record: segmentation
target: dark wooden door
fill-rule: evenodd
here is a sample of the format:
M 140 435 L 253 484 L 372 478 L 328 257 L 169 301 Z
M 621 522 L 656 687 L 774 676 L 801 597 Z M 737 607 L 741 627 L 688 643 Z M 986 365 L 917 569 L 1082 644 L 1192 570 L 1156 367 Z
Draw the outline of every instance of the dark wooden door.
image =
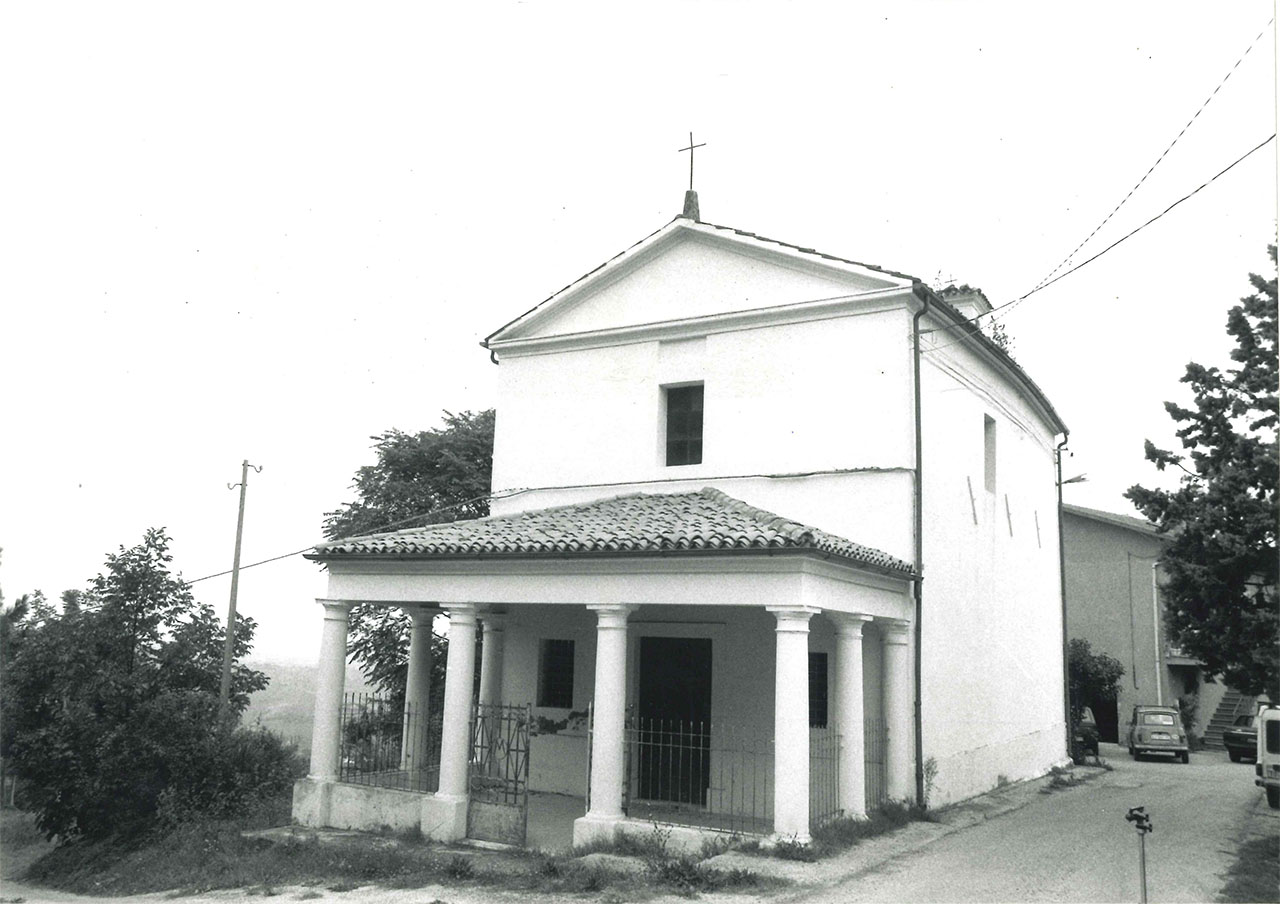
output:
M 641 799 L 660 800 L 705 805 L 710 773 L 712 650 L 711 639 L 704 638 L 641 637 L 640 642 L 638 703 L 639 775 L 637 796 Z

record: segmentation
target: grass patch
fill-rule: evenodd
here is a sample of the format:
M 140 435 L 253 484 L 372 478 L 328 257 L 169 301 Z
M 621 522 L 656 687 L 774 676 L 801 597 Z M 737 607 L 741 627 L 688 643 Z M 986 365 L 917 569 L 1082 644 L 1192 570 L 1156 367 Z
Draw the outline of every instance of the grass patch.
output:
M 774 846 L 773 854 L 780 857 L 811 862 L 838 854 L 861 842 L 899 829 L 913 821 L 934 821 L 931 813 L 922 807 L 896 802 L 888 802 L 870 813 L 866 819 L 841 818 L 830 821 L 817 828 L 812 835 L 812 844 L 805 846 L 783 841 Z
M 25 878 L 46 886 L 80 894 L 119 895 L 176 891 L 179 895 L 242 887 L 251 897 L 275 897 L 286 886 L 306 886 L 294 899 L 305 900 L 321 896 L 321 888 L 334 895 L 364 886 L 414 888 L 428 885 L 477 886 L 545 893 L 570 894 L 604 892 L 633 898 L 649 896 L 656 891 L 690 896 L 701 892 L 734 889 L 766 889 L 789 884 L 742 870 L 721 870 L 702 865 L 697 856 L 668 854 L 669 831 L 656 828 L 653 836 L 626 839 L 595 848 L 641 858 L 645 868 L 637 873 L 582 863 L 576 856 L 531 852 L 478 856 L 436 845 L 375 836 L 321 840 L 303 835 L 277 840 L 244 837 L 237 823 L 186 824 L 136 841 L 75 842 L 58 847 L 36 861 Z
M 1280 902 L 1280 888 L 1276 878 L 1280 873 L 1280 844 L 1275 837 L 1255 838 L 1240 845 L 1234 861 L 1227 871 L 1228 881 L 1217 898 L 1221 902 Z
M 785 880 L 763 876 L 746 869 L 725 870 L 703 864 L 701 860 L 727 851 L 736 839 L 732 836 L 704 841 L 698 855 L 672 853 L 669 848 L 671 830 L 655 823 L 651 832 L 644 835 L 617 832 L 612 839 L 599 840 L 575 849 L 574 854 L 579 857 L 592 853 L 602 853 L 636 858 L 642 861 L 644 868 L 639 874 L 616 874 L 609 884 L 615 887 L 635 886 L 641 890 L 647 888 L 671 891 L 686 897 L 700 893 L 736 889 L 764 889 L 781 887 L 788 884 Z

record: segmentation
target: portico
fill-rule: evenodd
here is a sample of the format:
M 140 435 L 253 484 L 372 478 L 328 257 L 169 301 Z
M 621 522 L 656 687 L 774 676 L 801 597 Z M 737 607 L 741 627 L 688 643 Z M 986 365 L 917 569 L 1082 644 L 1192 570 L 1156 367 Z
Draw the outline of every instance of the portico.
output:
M 866 810 L 863 727 L 868 709 L 885 721 L 891 754 L 888 774 L 891 797 L 909 799 L 913 767 L 912 679 L 906 616 L 910 611 L 910 569 L 883 554 L 806 529 L 717 494 L 622 498 L 622 508 L 680 519 L 726 511 L 744 523 L 717 527 L 719 533 L 763 538 L 773 546 L 684 549 L 657 549 L 638 554 L 566 552 L 469 555 L 316 550 L 330 568 L 330 599 L 321 600 L 325 620 L 310 772 L 295 796 L 295 817 L 306 824 L 359 827 L 360 814 L 334 807 L 340 752 L 340 717 L 348 613 L 354 604 L 405 607 L 412 619 L 407 700 L 420 704 L 429 698 L 430 619 L 439 611 L 448 619 L 448 648 L 437 791 L 373 806 L 382 822 L 390 805 L 406 820 L 414 808 L 423 834 L 446 841 L 465 834 L 477 631 L 482 635 L 478 700 L 482 703 L 533 703 L 537 721 L 571 727 L 545 730 L 534 738 L 531 785 L 566 783 L 568 793 L 583 793 L 588 737 L 573 726 L 590 704 L 590 787 L 585 814 L 574 826 L 577 843 L 631 828 L 626 809 L 643 789 L 637 784 L 649 741 L 636 741 L 636 706 L 646 707 L 640 648 L 651 639 L 685 638 L 707 657 L 710 726 L 701 729 L 702 774 L 676 777 L 698 787 L 680 792 L 709 811 L 728 812 L 744 803 L 721 793 L 732 781 L 741 792 L 751 783 L 752 802 L 779 837 L 807 842 L 811 824 L 811 731 L 838 733 L 838 812 L 862 816 Z M 593 530 L 599 517 L 610 518 L 610 535 L 629 521 L 616 500 L 605 500 L 573 513 L 573 522 Z M 749 779 L 741 759 L 729 761 L 730 728 L 752 736 L 758 744 Z M 444 530 L 502 533 L 501 518 L 424 529 L 438 543 Z M 401 766 L 411 767 L 419 741 L 407 738 Z M 825 711 L 819 724 L 810 704 L 816 698 Z M 568 521 L 563 511 L 549 510 L 557 523 Z M 558 679 L 568 683 L 553 694 L 548 689 Z M 681 686 L 673 672 L 667 686 Z

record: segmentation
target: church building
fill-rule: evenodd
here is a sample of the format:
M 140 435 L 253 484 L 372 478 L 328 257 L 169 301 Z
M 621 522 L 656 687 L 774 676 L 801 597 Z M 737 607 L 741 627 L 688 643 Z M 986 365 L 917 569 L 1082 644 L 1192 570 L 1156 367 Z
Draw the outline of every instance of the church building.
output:
M 483 343 L 500 369 L 490 517 L 321 543 L 309 555 L 329 572 L 310 774 L 295 789 L 294 818 L 302 824 L 359 828 L 416 827 L 431 838 L 523 838 L 530 791 L 576 800 L 575 843 L 666 823 L 692 832 L 725 831 L 807 841 L 814 826 L 837 816 L 860 817 L 888 799 L 943 805 L 1046 772 L 1066 760 L 1063 617 L 1054 454 L 1067 429 L 1029 375 L 972 322 L 992 307 L 977 290 L 935 291 L 911 276 L 703 221 L 692 190 L 680 216 L 491 334 Z M 378 761 L 365 729 L 377 720 L 343 698 L 348 615 L 353 605 L 398 606 L 413 615 L 407 700 L 388 720 L 392 754 Z M 443 706 L 430 707 L 430 632 L 435 618 L 447 619 L 449 646 Z

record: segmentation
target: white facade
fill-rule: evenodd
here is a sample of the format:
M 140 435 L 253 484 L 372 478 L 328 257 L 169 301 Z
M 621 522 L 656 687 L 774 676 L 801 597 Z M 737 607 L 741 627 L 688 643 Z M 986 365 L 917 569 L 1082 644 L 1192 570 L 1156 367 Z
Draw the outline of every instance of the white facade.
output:
M 922 306 L 907 278 L 869 271 L 681 220 L 655 246 L 568 293 L 492 338 L 502 369 L 494 468 L 494 489 L 551 487 L 493 502 L 495 515 L 643 489 L 655 492 L 710 485 L 759 506 L 913 561 L 914 427 L 912 317 Z M 947 803 L 986 791 L 998 782 L 1040 775 L 1065 757 L 1061 602 L 1054 449 L 1061 428 L 1052 413 L 990 353 L 962 340 L 952 318 L 925 314 L 922 362 L 924 581 L 922 700 L 924 757 L 937 763 L 930 803 Z M 704 383 L 704 455 L 700 465 L 665 467 L 662 456 L 662 387 L 689 382 Z M 986 488 L 985 424 L 990 417 L 995 428 L 995 484 Z
M 769 812 L 777 834 L 806 839 L 809 825 L 807 653 L 827 653 L 830 718 L 843 734 L 839 797 L 845 813 L 863 812 L 863 719 L 887 724 L 886 780 L 892 798 L 915 798 L 918 775 L 926 775 L 930 806 L 963 799 L 1007 781 L 1040 775 L 1065 758 L 1062 627 L 1053 446 L 1063 427 L 1038 391 L 989 344 L 952 330 L 959 315 L 910 278 L 680 218 L 493 335 L 487 342 L 501 368 L 493 469 L 493 517 L 637 493 L 691 493 L 710 486 L 735 499 L 915 564 L 916 399 L 913 319 L 922 310 L 923 605 L 920 691 L 923 762 L 916 762 L 915 602 L 910 577 L 811 558 L 740 557 L 403 561 L 329 559 L 331 600 L 410 606 L 426 602 L 460 615 L 461 640 L 473 636 L 475 617 L 501 613 L 501 645 L 487 643 L 480 688 L 484 701 L 524 702 L 533 699 L 541 640 L 574 640 L 572 706 L 535 711 L 553 722 L 595 703 L 590 811 L 580 824 L 582 838 L 618 825 L 628 767 L 620 744 L 625 709 L 637 700 L 637 650 L 645 636 L 707 638 L 711 644 L 711 711 L 775 744 Z M 571 793 L 585 781 L 587 739 L 571 728 L 534 738 L 530 781 L 533 788 Z M 700 383 L 703 389 L 702 463 L 668 467 L 665 459 L 666 389 Z M 313 762 L 313 782 L 299 799 L 304 820 L 340 824 L 325 799 L 326 764 Z M 433 817 L 458 830 L 458 752 L 446 788 L 444 763 Z M 457 689 L 446 701 L 445 747 L 461 745 L 456 726 L 467 701 Z M 450 676 L 471 667 L 450 653 Z

